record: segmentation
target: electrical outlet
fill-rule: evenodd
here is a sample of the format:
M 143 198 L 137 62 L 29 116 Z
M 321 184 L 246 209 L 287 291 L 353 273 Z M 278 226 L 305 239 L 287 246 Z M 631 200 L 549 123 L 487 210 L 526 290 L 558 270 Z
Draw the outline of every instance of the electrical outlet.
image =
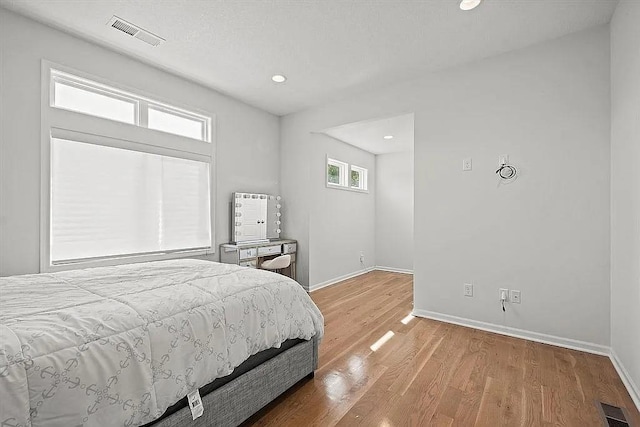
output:
M 472 158 L 467 158 L 463 159 L 463 165 L 462 170 L 465 171 L 471 171 L 472 169 Z
M 518 290 L 511 290 L 510 294 L 510 298 L 513 303 L 520 304 L 521 302 L 521 292 Z
M 469 297 L 473 297 L 473 285 L 471 284 L 464 284 L 464 296 Z
M 499 291 L 499 300 L 501 301 L 504 299 L 505 302 L 509 302 L 509 290 L 505 288 L 500 288 Z
M 360 252 L 360 257 L 359 255 L 360 263 L 364 263 L 365 259 L 365 257 L 364 252 Z

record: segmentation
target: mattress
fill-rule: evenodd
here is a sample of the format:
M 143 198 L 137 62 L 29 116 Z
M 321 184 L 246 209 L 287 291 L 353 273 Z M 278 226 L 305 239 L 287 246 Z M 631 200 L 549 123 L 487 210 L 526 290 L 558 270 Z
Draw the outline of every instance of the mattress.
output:
M 156 419 L 188 393 L 229 375 L 250 356 L 292 339 L 307 340 L 323 334 L 323 317 L 302 286 L 287 277 L 266 271 L 198 260 L 174 260 L 44 274 L 0 278 L 0 424 L 28 426 L 133 426 L 146 424 Z

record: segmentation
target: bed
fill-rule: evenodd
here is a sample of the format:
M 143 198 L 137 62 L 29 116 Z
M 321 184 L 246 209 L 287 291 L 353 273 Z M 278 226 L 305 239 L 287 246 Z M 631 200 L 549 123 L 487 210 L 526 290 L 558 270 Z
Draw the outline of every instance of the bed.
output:
M 323 333 L 323 317 L 302 286 L 287 277 L 266 271 L 200 260 L 166 261 L 0 278 L 0 424 L 10 426 L 122 426 L 237 425 L 301 379 L 312 374 L 317 366 L 317 347 Z M 202 417 L 192 422 L 190 409 L 184 405 L 184 396 L 197 389 L 201 391 L 205 411 Z

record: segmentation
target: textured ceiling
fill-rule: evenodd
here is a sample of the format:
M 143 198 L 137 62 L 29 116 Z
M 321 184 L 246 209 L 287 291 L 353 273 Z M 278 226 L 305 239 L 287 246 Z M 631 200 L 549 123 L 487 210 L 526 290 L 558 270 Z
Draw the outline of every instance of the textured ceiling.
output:
M 414 143 L 414 114 L 404 115 L 380 119 L 359 122 L 347 124 L 325 130 L 321 132 L 332 137 L 365 150 L 374 154 L 383 154 L 408 151 L 413 151 Z M 387 140 L 383 138 L 387 135 L 393 136 L 393 139 Z
M 461 12 L 458 0 L 105 0 L 0 0 L 2 6 L 124 52 L 276 114 L 282 115 L 403 80 L 415 78 L 428 71 L 490 56 L 609 22 L 618 0 L 486 0 L 472 12 Z M 114 14 L 166 39 L 162 46 L 154 48 L 104 25 Z M 277 73 L 285 74 L 289 80 L 280 86 L 272 82 L 270 76 Z

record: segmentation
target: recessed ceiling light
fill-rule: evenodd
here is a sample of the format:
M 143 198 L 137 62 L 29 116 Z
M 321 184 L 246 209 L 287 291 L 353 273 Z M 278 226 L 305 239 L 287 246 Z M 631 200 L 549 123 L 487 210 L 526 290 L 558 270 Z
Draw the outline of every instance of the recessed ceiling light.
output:
M 277 75 L 273 75 L 271 79 L 275 82 L 278 83 L 282 83 L 286 81 L 288 79 L 283 75 L 275 74 Z
M 391 135 L 387 135 L 383 137 L 384 139 L 388 140 L 393 139 L 393 136 Z
M 471 10 L 475 8 L 480 4 L 482 0 L 462 0 L 460 4 L 460 9 L 464 10 L 465 11 Z

